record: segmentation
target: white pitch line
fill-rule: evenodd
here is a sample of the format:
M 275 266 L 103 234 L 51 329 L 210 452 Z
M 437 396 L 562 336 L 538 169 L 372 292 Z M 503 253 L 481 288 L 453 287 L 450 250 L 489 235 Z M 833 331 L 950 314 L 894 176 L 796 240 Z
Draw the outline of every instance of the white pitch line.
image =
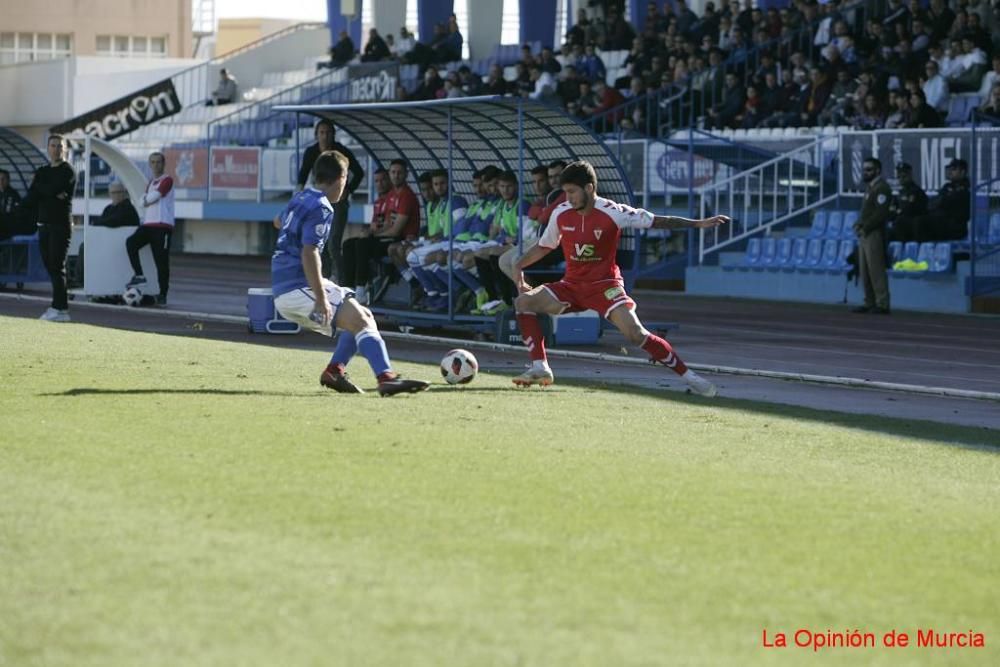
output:
M 866 379 L 715 365 L 688 363 L 687 366 L 697 371 L 742 376 L 795 381 L 846 387 L 883 390 L 903 393 L 983 400 L 1000 402 L 1000 393 L 982 391 L 878 381 Z M 74 302 L 74 307 L 79 306 L 139 314 L 179 317 L 248 325 L 248 317 L 191 311 L 182 311 L 151 308 L 124 308 L 118 305 Z M 384 338 L 392 338 L 415 342 L 421 342 L 505 352 L 525 353 L 524 347 L 492 342 L 457 339 L 388 331 L 381 331 Z M 556 349 L 548 349 L 547 354 L 551 357 L 636 365 L 649 365 L 649 359 L 593 352 Z M 50 298 L 16 294 L 6 294 L 0 293 L 0 297 L 24 300 L 48 302 Z

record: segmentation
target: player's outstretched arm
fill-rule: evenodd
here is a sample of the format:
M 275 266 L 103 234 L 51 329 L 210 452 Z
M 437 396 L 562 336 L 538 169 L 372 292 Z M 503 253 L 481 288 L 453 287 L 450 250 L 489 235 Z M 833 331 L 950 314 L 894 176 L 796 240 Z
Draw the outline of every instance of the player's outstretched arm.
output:
M 723 215 L 717 215 L 709 218 L 701 219 L 690 219 L 673 216 L 654 216 L 652 228 L 663 229 L 706 228 L 713 228 L 731 221 L 730 217 Z

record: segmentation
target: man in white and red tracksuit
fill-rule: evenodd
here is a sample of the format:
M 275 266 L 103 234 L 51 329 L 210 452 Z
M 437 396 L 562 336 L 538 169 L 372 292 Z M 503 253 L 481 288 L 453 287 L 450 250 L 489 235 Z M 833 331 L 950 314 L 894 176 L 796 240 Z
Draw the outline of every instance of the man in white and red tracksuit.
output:
M 140 286 L 146 283 L 139 257 L 139 252 L 145 245 L 150 245 L 157 271 L 160 292 L 157 298 L 157 305 L 166 305 L 169 282 L 169 252 L 170 242 L 175 223 L 174 212 L 174 190 L 172 178 L 165 174 L 165 158 L 161 152 L 153 152 L 149 158 L 152 177 L 140 202 L 144 210 L 143 221 L 136 232 L 127 239 L 126 247 L 134 275 L 126 287 Z

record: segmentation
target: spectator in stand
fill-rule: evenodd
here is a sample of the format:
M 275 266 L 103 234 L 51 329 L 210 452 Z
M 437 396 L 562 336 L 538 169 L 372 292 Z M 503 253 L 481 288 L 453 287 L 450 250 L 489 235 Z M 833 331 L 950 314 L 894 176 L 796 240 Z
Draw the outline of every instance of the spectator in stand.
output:
M 865 96 L 862 110 L 856 116 L 853 123 L 856 128 L 862 130 L 873 130 L 885 128 L 886 122 L 886 114 L 884 108 L 876 94 L 870 92 Z
M 225 67 L 220 70 L 220 77 L 219 82 L 216 88 L 212 93 L 209 100 L 206 102 L 206 106 L 218 106 L 232 103 L 236 101 L 238 84 L 237 80 L 229 74 Z
M 950 98 L 948 85 L 944 78 L 939 72 L 937 63 L 929 59 L 925 66 L 925 70 L 926 76 L 922 84 L 922 89 L 928 105 L 939 112 L 946 113 L 948 108 Z
M 589 44 L 584 47 L 583 56 L 576 60 L 575 65 L 582 77 L 592 81 L 600 80 L 604 80 L 606 76 L 606 70 L 604 62 L 595 52 L 595 48 L 593 44 Z
M 438 74 L 438 69 L 432 65 L 425 70 L 423 80 L 418 86 L 410 97 L 410 99 L 419 101 L 437 99 L 438 97 L 438 92 L 442 90 L 444 86 L 444 82 Z
M 328 63 L 317 63 L 317 69 L 327 68 L 332 69 L 342 67 L 354 58 L 356 51 L 353 41 L 345 30 L 340 30 L 338 43 L 329 49 L 330 59 Z
M 938 196 L 929 203 L 928 213 L 913 219 L 913 240 L 919 242 L 962 240 L 968 236 L 968 223 L 971 208 L 970 195 L 970 182 L 967 176 L 967 164 L 965 160 L 954 159 L 946 166 L 946 174 L 949 180 L 940 190 Z
M 601 47 L 605 50 L 625 50 L 630 48 L 632 41 L 636 35 L 634 28 L 622 17 L 617 7 L 612 6 L 608 10 L 607 19 L 605 23 L 606 33 Z
M 20 229 L 15 212 L 21 202 L 20 194 L 10 186 L 10 176 L 8 171 L 0 168 L 0 240 L 5 240 L 20 233 Z
M 818 119 L 819 125 L 839 125 L 843 123 L 852 102 L 852 96 L 858 87 L 859 82 L 851 77 L 847 69 L 839 69 L 836 73 L 836 80 L 833 85 L 825 106 Z
M 556 82 L 552 74 L 544 71 L 536 64 L 530 68 L 530 76 L 533 87 L 532 91 L 526 96 L 530 99 L 548 103 L 555 101 L 556 95 Z
M 989 117 L 988 119 L 991 125 L 996 126 L 1000 121 L 1000 85 L 996 85 L 991 91 L 989 96 L 982 105 L 978 109 L 978 113 L 983 114 Z
M 918 89 L 911 92 L 909 97 L 912 110 L 907 128 L 934 128 L 943 127 L 944 123 L 940 114 L 927 104 L 925 95 L 922 90 Z
M 510 93 L 511 85 L 503 76 L 503 70 L 499 65 L 495 64 L 491 66 L 487 80 L 485 83 L 485 88 L 484 93 L 491 95 L 506 95 Z
M 757 89 L 754 85 L 747 86 L 746 97 L 742 111 L 735 117 L 734 122 L 740 127 L 746 129 L 756 128 L 762 119 L 763 115 L 763 111 L 761 103 L 761 99 L 758 95 Z
M 728 72 L 725 76 L 725 87 L 721 102 L 708 110 L 708 119 L 706 119 L 706 127 L 712 129 L 733 128 L 737 118 L 743 110 L 745 102 L 743 86 L 740 85 L 736 73 Z
M 392 54 L 384 39 L 380 36 L 376 28 L 371 28 L 369 32 L 369 38 L 366 44 L 361 58 L 361 62 L 377 62 L 390 59 Z
M 908 9 L 905 5 L 902 0 L 888 0 L 888 6 L 885 11 L 885 15 L 882 21 L 882 25 L 891 31 L 895 31 L 895 27 L 898 23 L 907 27 L 910 23 L 910 14 Z
M 622 110 L 607 114 L 624 103 L 625 99 L 619 91 L 606 85 L 603 79 L 599 79 L 592 85 L 597 102 L 596 106 L 582 108 L 583 112 L 589 116 L 601 116 L 595 126 L 595 130 L 601 133 L 609 131 L 618 124 L 624 114 Z
M 521 57 L 518 62 L 524 65 L 526 69 L 530 70 L 530 67 L 538 63 L 538 60 L 533 53 L 531 45 L 525 43 L 521 48 Z
M 441 99 L 450 99 L 464 97 L 466 96 L 462 90 L 456 72 L 449 72 L 444 82 L 444 87 L 438 93 L 438 97 Z
M 534 83 L 531 79 L 530 68 L 521 62 L 515 64 L 516 73 L 516 77 L 511 86 L 511 92 L 514 96 L 527 97 L 534 89 Z
M 66 145 L 63 136 L 54 134 L 48 138 L 47 151 L 50 164 L 40 167 L 35 173 L 22 207 L 38 224 L 39 247 L 44 265 L 50 277 L 53 293 L 51 305 L 39 319 L 48 321 L 69 322 L 66 265 L 66 259 L 70 243 L 72 223 L 71 205 L 76 183 L 76 174 L 65 158 Z
M 140 202 L 145 210 L 142 223 L 135 232 L 126 240 L 125 247 L 134 275 L 125 287 L 139 287 L 147 283 L 139 257 L 140 250 L 147 245 L 150 246 L 157 272 L 159 291 L 156 301 L 156 305 L 165 306 L 169 289 L 170 269 L 169 253 L 172 234 L 175 226 L 174 205 L 175 194 L 173 179 L 165 173 L 165 156 L 157 151 L 149 155 L 149 164 L 152 177 Z
M 948 35 L 955 20 L 956 16 L 955 12 L 950 8 L 944 0 L 931 0 L 929 8 L 927 12 L 928 23 L 932 28 L 932 42 L 939 42 Z
M 931 36 L 930 32 L 926 27 L 923 21 L 915 18 L 912 25 L 912 51 L 922 57 L 926 57 L 926 52 L 931 43 Z
M 543 47 L 541 53 L 538 63 L 543 72 L 544 72 L 554 75 L 558 74 L 562 69 L 562 65 L 555 58 L 551 47 Z
M 782 89 L 778 83 L 778 79 L 774 72 L 767 72 L 764 76 L 764 84 L 761 89 L 759 109 L 761 117 L 757 124 L 769 117 L 778 110 L 782 99 Z
M 987 70 L 987 59 L 985 53 L 977 47 L 970 36 L 966 35 L 961 38 L 961 55 L 957 58 L 948 77 L 949 87 L 952 92 L 969 92 L 978 90 L 983 76 Z
M 455 14 L 451 14 L 447 25 L 443 27 L 443 31 L 438 39 L 437 38 L 432 46 L 435 52 L 436 62 L 443 63 L 457 61 L 461 60 L 464 40 L 458 26 Z
M 984 74 L 978 92 L 979 97 L 987 101 L 993 88 L 1000 84 L 1000 52 L 992 57 L 992 69 Z
M 400 29 L 398 38 L 390 49 L 393 56 L 400 60 L 405 60 L 408 55 L 414 50 L 416 43 L 412 33 L 403 25 Z
M 580 94 L 580 80 L 574 65 L 567 65 L 563 70 L 559 81 L 556 88 L 556 91 L 564 106 L 566 106 L 579 100 Z
M 480 76 L 472 71 L 468 65 L 462 65 L 458 70 L 458 80 L 462 93 L 467 96 L 477 96 L 483 94 L 483 82 Z
M 894 91 L 890 91 L 889 100 L 890 109 L 884 125 L 885 129 L 901 129 L 907 127 L 910 121 L 911 111 L 909 100 L 909 96 L 904 92 Z

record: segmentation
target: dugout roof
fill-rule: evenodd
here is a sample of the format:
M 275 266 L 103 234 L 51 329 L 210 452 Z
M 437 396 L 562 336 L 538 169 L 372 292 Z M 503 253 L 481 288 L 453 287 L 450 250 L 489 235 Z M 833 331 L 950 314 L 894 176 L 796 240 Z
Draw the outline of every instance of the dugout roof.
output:
M 518 173 L 523 145 L 523 183 L 530 184 L 528 174 L 533 167 L 556 160 L 587 160 L 593 164 L 598 174 L 598 190 L 601 195 L 629 204 L 634 204 L 632 192 L 621 165 L 610 149 L 585 127 L 560 110 L 535 101 L 501 97 L 472 97 L 413 102 L 278 106 L 275 110 L 309 114 L 330 119 L 338 129 L 350 133 L 379 163 L 387 167 L 392 159 L 403 157 L 411 166 L 411 184 L 417 173 L 432 169 L 449 167 L 449 143 L 451 147 L 452 189 L 460 193 L 470 194 L 472 172 L 492 164 Z M 530 200 L 535 194 L 529 191 L 524 194 Z
M 0 168 L 8 171 L 10 175 L 11 187 L 23 196 L 26 194 L 36 170 L 40 167 L 49 163 L 46 154 L 22 136 L 6 128 L 0 127 Z

